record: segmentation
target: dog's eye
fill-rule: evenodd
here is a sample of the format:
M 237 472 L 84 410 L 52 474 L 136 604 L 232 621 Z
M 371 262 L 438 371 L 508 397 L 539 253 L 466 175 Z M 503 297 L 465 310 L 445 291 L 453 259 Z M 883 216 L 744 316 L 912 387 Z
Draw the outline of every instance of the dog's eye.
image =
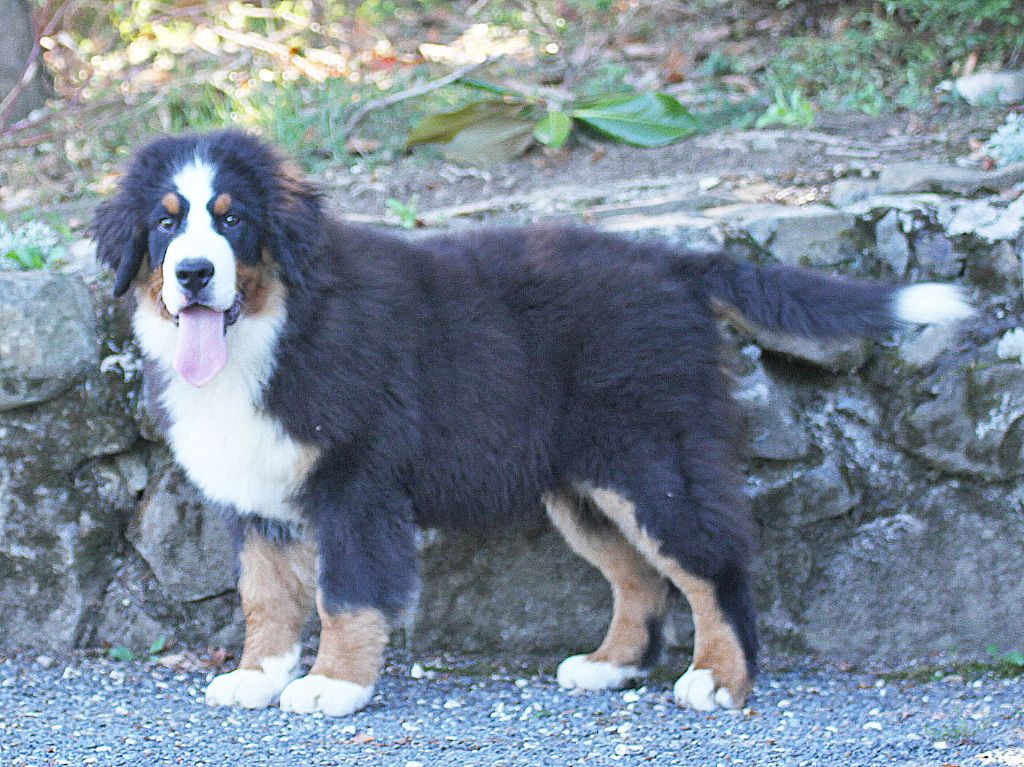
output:
M 225 228 L 232 228 L 236 226 L 240 223 L 240 217 L 232 213 L 228 213 L 223 217 L 222 221 Z
M 165 216 L 160 218 L 157 222 L 157 228 L 161 231 L 167 232 L 172 230 L 174 226 L 174 219 L 169 216 Z

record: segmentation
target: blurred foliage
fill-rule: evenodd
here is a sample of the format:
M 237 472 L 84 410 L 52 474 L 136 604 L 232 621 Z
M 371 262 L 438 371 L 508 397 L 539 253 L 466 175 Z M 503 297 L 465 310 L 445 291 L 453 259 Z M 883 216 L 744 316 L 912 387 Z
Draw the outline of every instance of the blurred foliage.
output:
M 1024 6 L 1017 0 L 887 0 L 869 3 L 859 2 L 844 5 L 833 21 L 831 36 L 793 35 L 784 40 L 780 54 L 769 63 L 764 76 L 768 85 L 789 93 L 798 88 L 826 109 L 852 109 L 875 115 L 895 108 L 924 109 L 932 104 L 934 87 L 942 80 L 962 74 L 965 66 L 1016 66 L 1024 63 Z
M 984 147 L 985 153 L 999 165 L 1005 165 L 1018 162 L 1024 162 L 1024 115 L 1012 113 L 1007 116 L 1005 123 L 996 130 L 989 138 Z
M 0 269 L 14 268 L 24 270 L 37 270 L 50 268 L 59 265 L 66 255 L 65 245 L 67 234 L 39 221 L 29 221 L 17 226 L 0 220 Z
M 603 130 L 576 112 L 585 102 L 615 94 L 643 93 L 667 122 L 691 120 L 667 107 L 658 92 L 698 118 L 700 130 L 759 125 L 810 125 L 823 111 L 852 109 L 874 114 L 900 109 L 931 110 L 952 97 L 936 93 L 938 82 L 977 68 L 1024 65 L 1024 7 L 1019 0 L 606 0 L 260 0 L 120 0 L 105 4 L 74 0 L 36 0 L 41 45 L 59 97 L 49 112 L 1 128 L 0 197 L 18 195 L 23 210 L 35 185 L 52 200 L 108 191 L 116 168 L 127 152 L 153 133 L 235 126 L 263 133 L 313 171 L 344 163 L 373 167 L 406 151 L 409 128 L 429 116 L 449 114 L 481 100 L 481 89 L 496 100 L 526 100 L 528 108 L 510 116 L 520 124 L 478 126 L 460 141 L 472 152 L 492 139 L 517 152 L 534 142 L 557 149 L 580 132 Z M 429 82 L 468 63 L 485 61 L 476 90 L 463 82 L 370 112 L 353 136 L 345 125 L 360 105 Z M 601 135 L 622 139 L 614 127 Z

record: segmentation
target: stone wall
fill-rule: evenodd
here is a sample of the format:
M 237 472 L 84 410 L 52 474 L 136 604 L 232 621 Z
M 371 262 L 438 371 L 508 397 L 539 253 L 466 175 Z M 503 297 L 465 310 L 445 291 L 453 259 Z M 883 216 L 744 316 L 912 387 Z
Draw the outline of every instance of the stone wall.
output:
M 1024 331 L 1018 336 L 1024 204 L 998 192 L 1022 181 L 1012 176 L 973 189 L 953 188 L 918 168 L 914 188 L 866 181 L 835 191 L 836 207 L 721 204 L 656 212 L 620 211 L 597 223 L 638 236 L 656 235 L 698 247 L 724 246 L 741 257 L 807 263 L 838 271 L 905 280 L 936 279 L 964 281 L 984 308 L 984 319 L 954 335 L 931 329 L 909 331 L 884 343 L 819 344 L 772 336 L 751 328 L 729 329 L 727 361 L 749 429 L 746 471 L 761 535 L 757 590 L 765 642 L 772 649 L 820 652 L 853 661 L 899 661 L 935 651 L 982 655 L 988 645 L 1019 649 L 1024 630 L 1024 459 Z M 139 404 L 139 361 L 128 338 L 126 316 L 109 300 L 102 276 L 0 272 L 0 603 L 4 611 L 0 650 L 59 649 L 107 643 L 145 647 L 162 634 L 189 644 L 233 644 L 242 636 L 229 540 L 224 526 L 171 464 Z M 600 641 L 611 604 L 602 578 L 574 556 L 552 532 L 540 527 L 477 539 L 426 532 L 423 537 L 424 590 L 411 633 L 413 646 L 520 655 L 585 650 Z M 677 609 L 677 634 L 688 638 L 686 610 Z

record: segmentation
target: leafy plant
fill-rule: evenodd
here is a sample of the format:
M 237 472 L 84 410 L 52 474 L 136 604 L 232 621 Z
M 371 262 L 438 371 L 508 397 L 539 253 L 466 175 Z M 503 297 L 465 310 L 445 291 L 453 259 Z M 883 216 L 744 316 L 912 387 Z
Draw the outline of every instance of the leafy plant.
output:
M 417 209 L 418 198 L 415 194 L 407 204 L 395 198 L 388 198 L 385 203 L 388 209 L 397 215 L 400 225 L 406 229 L 412 229 L 422 224 L 418 216 Z
M 23 270 L 38 270 L 51 268 L 59 264 L 66 253 L 63 236 L 56 229 L 38 221 L 29 222 L 13 228 L 0 220 L 0 268 L 11 267 Z
M 1024 675 L 1024 652 L 1016 651 L 1002 652 L 998 646 L 992 645 L 987 648 L 987 651 L 992 658 L 997 673 L 1003 676 L 1019 676 Z
M 805 98 L 800 89 L 794 89 L 787 95 L 780 86 L 775 92 L 775 100 L 755 123 L 755 128 L 762 128 L 774 125 L 781 125 L 787 127 L 811 128 L 815 123 L 815 117 L 813 104 Z
M 113 660 L 120 662 L 130 662 L 138 660 L 153 660 L 167 649 L 168 645 L 168 641 L 166 635 L 160 635 L 157 639 L 152 642 L 146 653 L 140 656 L 127 647 L 122 645 L 111 647 L 108 651 L 108 656 Z
M 697 133 L 701 128 L 700 122 L 675 97 L 662 93 L 624 93 L 563 103 L 551 98 L 535 96 L 477 80 L 462 83 L 494 95 L 456 109 L 429 115 L 408 133 L 407 147 L 433 142 L 447 144 L 443 152 L 448 159 L 469 164 L 492 165 L 507 161 L 525 152 L 534 141 L 553 148 L 562 148 L 576 128 L 583 126 L 613 140 L 639 147 L 653 147 L 665 145 Z
M 1007 116 L 1006 122 L 995 131 L 985 144 L 985 152 L 1000 165 L 1024 161 L 1024 115 L 1012 113 Z

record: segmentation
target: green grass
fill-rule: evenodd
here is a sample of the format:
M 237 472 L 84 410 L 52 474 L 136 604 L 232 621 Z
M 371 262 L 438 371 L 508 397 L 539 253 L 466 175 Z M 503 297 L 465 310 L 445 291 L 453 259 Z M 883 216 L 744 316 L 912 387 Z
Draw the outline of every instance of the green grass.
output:
M 1024 10 L 1017 0 L 886 0 L 878 3 L 850 3 L 855 10 L 845 31 L 833 38 L 794 36 L 784 42 L 780 54 L 774 57 L 764 73 L 764 83 L 770 91 L 780 89 L 787 94 L 798 88 L 824 109 L 855 110 L 874 115 L 900 108 L 925 109 L 935 101 L 934 88 L 941 81 L 958 75 L 967 57 L 975 55 L 979 66 L 1016 66 L 1024 62 Z
M 997 646 L 991 646 L 987 649 L 991 660 L 961 661 L 943 665 L 935 664 L 923 664 L 897 671 L 878 674 L 878 677 L 887 681 L 903 681 L 920 684 L 941 680 L 949 676 L 958 675 L 969 681 L 988 676 L 995 676 L 1001 678 L 1015 678 L 1024 676 L 1024 653 L 1017 651 L 1002 652 Z

